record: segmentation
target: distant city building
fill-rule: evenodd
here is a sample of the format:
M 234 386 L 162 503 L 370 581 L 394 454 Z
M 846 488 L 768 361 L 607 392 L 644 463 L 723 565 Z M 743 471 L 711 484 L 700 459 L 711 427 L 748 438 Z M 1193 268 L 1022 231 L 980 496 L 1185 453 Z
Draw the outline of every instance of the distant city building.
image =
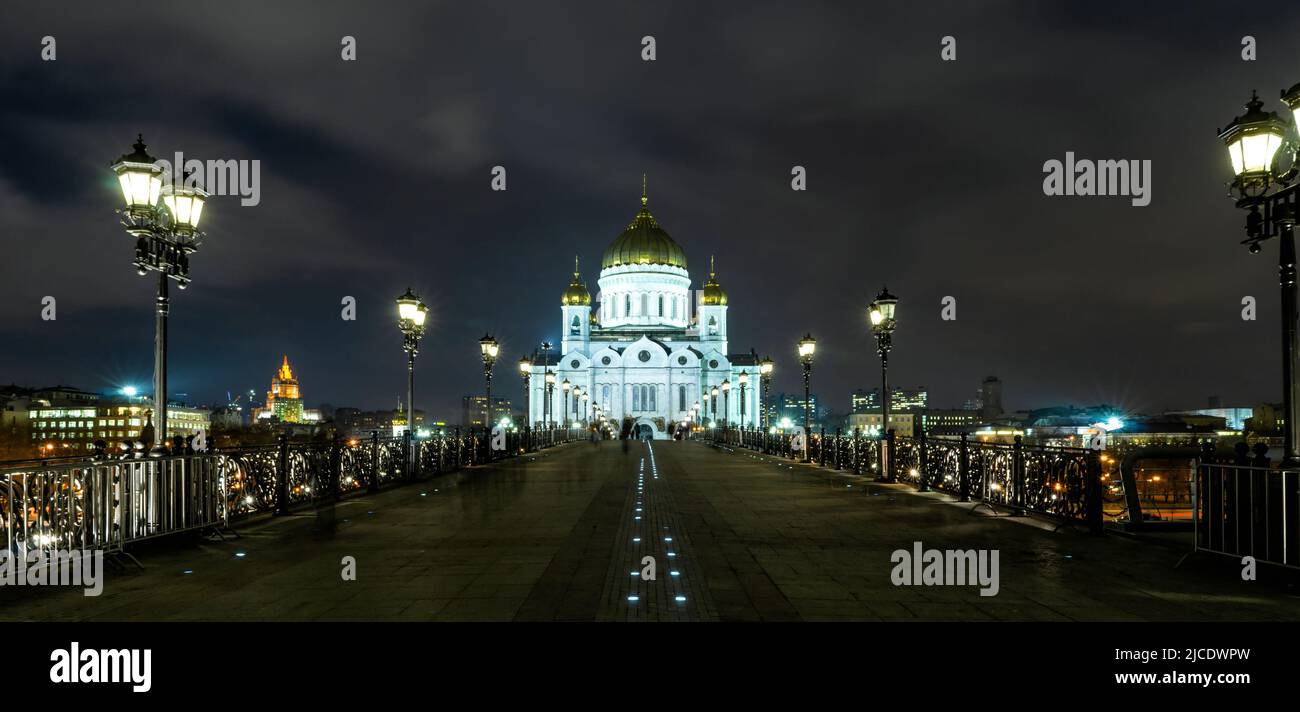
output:
M 1285 411 L 1282 404 L 1276 403 L 1265 403 L 1252 408 L 1252 415 L 1243 426 L 1252 433 L 1278 433 L 1283 431 L 1285 423 Z
M 1210 408 L 1170 413 L 1169 415 L 1197 415 L 1221 418 L 1228 429 L 1239 430 L 1246 430 L 1246 421 L 1254 416 L 1254 409 L 1247 407 L 1226 408 L 1220 407 Z
M 937 435 L 955 435 L 965 432 L 972 432 L 985 422 L 982 411 L 978 409 L 941 409 L 929 408 L 921 413 L 921 423 L 928 434 Z
M 928 393 L 924 386 L 920 386 L 914 389 L 893 388 L 891 398 L 891 413 L 895 411 L 911 411 L 925 409 L 928 403 Z M 861 389 L 854 391 L 851 397 L 851 414 L 864 414 L 881 411 L 882 407 L 881 389 L 877 387 L 869 390 Z
M 406 410 L 399 401 L 398 408 L 391 410 L 363 411 L 356 408 L 342 407 L 335 409 L 335 424 L 339 431 L 349 436 L 358 437 L 365 437 L 377 432 L 384 438 L 404 432 L 406 428 Z M 417 409 L 414 414 L 417 433 L 426 427 L 425 411 Z
M 267 420 L 273 418 L 286 423 L 312 423 L 321 421 L 319 411 L 312 409 L 304 409 L 298 382 L 285 355 L 281 366 L 272 379 L 271 388 L 268 392 L 264 406 L 254 410 L 254 420 Z
M 238 403 L 238 396 L 223 406 L 213 409 L 211 419 L 213 427 L 232 430 L 248 426 L 252 408 L 246 409 Z
M 1110 429 L 1105 434 L 1105 449 L 1113 452 L 1136 448 L 1162 445 L 1193 447 L 1204 441 L 1213 441 L 1223 438 L 1240 439 L 1237 431 L 1227 429 L 1222 418 L 1211 416 L 1166 414 L 1162 416 L 1137 417 L 1124 420 L 1119 427 Z M 1058 419 L 1050 424 L 1037 424 L 1025 430 L 1025 435 L 1033 441 L 1054 446 L 1087 447 L 1089 439 L 1099 429 L 1086 418 L 1071 424 Z
M 981 411 L 986 420 L 995 419 L 1003 414 L 1002 391 L 1002 383 L 997 376 L 988 376 L 983 380 L 980 390 Z
M 469 428 L 482 428 L 486 401 L 486 395 L 469 395 L 463 397 L 462 408 L 462 425 Z M 511 403 L 507 398 L 500 396 L 492 396 L 492 423 L 498 423 L 502 418 L 511 418 Z M 571 420 L 578 416 L 572 403 L 572 397 L 570 397 L 569 416 Z M 561 403 L 560 410 L 555 416 L 556 423 L 560 421 L 564 414 L 564 407 Z
M 48 401 L 34 401 L 27 413 L 31 431 L 30 435 L 34 448 L 43 454 L 54 456 L 85 454 L 93 449 L 95 440 L 104 440 L 110 450 L 118 448 L 126 440 L 138 441 L 143 437 L 145 425 L 152 425 L 152 409 L 138 400 L 126 399 L 113 399 L 88 407 L 81 403 L 59 405 Z M 167 437 L 189 437 L 200 431 L 208 432 L 211 426 L 210 413 L 207 409 L 168 404 Z
M 770 413 L 770 425 L 780 427 L 783 420 L 787 418 L 792 426 L 802 426 L 804 422 L 805 399 L 802 393 L 796 394 L 777 393 L 772 396 L 769 407 Z M 814 393 L 809 396 L 810 408 L 809 413 L 814 430 L 819 427 L 826 414 L 820 405 L 818 395 Z M 719 399 L 719 407 L 723 406 L 720 394 Z
M 853 413 L 848 416 L 848 422 L 849 432 L 857 431 L 865 436 L 876 437 L 880 436 L 883 413 L 879 410 L 873 413 Z M 889 425 L 895 432 L 895 437 L 913 437 L 915 433 L 915 423 L 919 413 L 909 412 L 896 412 L 891 409 L 889 420 Z

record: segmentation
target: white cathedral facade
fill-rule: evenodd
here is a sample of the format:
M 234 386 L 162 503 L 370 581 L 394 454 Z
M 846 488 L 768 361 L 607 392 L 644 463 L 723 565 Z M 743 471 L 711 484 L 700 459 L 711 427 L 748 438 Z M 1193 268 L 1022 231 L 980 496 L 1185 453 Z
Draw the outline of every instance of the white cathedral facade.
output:
M 575 265 L 574 278 L 561 297 L 562 337 L 559 351 L 535 358 L 529 368 L 529 420 L 535 425 L 563 422 L 566 410 L 570 421 L 590 422 L 596 405 L 616 429 L 630 427 L 634 436 L 664 438 L 687 422 L 752 427 L 761 421 L 759 361 L 754 353 L 728 353 L 727 297 L 712 272 L 700 290 L 692 290 L 685 253 L 651 216 L 643 189 L 640 208 L 630 225 L 609 245 L 604 254 L 594 302 Z M 548 417 L 546 411 L 546 373 L 555 374 Z M 580 387 L 586 396 L 579 412 L 571 388 Z

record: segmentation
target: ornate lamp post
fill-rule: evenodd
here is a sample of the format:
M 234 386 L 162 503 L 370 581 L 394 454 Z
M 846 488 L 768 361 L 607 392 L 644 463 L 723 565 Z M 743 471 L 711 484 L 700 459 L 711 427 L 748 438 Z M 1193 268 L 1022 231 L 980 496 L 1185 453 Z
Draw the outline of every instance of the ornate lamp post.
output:
M 774 368 L 774 362 L 769 358 L 765 357 L 760 363 L 759 369 L 760 373 L 762 388 L 761 398 L 762 414 L 761 423 L 765 430 L 768 427 L 770 418 L 769 415 L 768 400 L 772 375 Z
M 176 280 L 178 289 L 185 289 L 189 283 L 189 256 L 197 250 L 204 237 L 198 226 L 208 193 L 186 185 L 183 178 L 178 187 L 175 174 L 167 177 L 169 185 L 163 186 L 162 169 L 148 152 L 140 134 L 131 153 L 121 156 L 111 167 L 118 178 L 126 207 L 118 212 L 125 230 L 136 238 L 135 267 L 141 277 L 152 271 L 159 273 L 155 307 L 155 327 L 154 417 L 155 435 L 151 456 L 166 455 L 167 423 L 167 336 L 169 308 L 168 279 Z
M 743 429 L 746 424 L 746 392 L 749 380 L 749 375 L 746 369 L 739 375 L 738 379 L 740 390 L 740 425 Z
M 732 387 L 729 379 L 724 379 L 721 385 L 723 393 L 723 428 L 729 428 L 730 423 L 729 418 L 730 414 L 729 405 L 729 394 Z
M 531 428 L 533 421 L 530 408 L 530 385 L 532 361 L 529 357 L 525 356 L 520 358 L 518 365 L 523 385 L 524 400 L 525 428 L 527 429 Z
M 715 385 L 711 390 L 711 408 L 710 406 L 712 422 L 716 425 L 718 419 L 717 401 L 719 393 L 719 388 Z
M 804 441 L 803 462 L 811 462 L 809 442 L 811 437 L 810 377 L 816 348 L 816 341 L 809 332 L 797 345 L 798 356 L 803 368 L 805 390 L 804 413 Z
M 556 381 L 555 373 L 547 369 L 544 376 L 545 386 L 544 419 L 546 429 L 552 429 L 551 414 L 551 410 L 553 399 L 553 391 Z
M 424 332 L 428 308 L 409 287 L 405 293 L 396 299 L 398 311 L 398 327 L 403 336 L 403 349 L 408 358 L 407 430 L 414 436 L 413 377 L 415 361 L 418 354 L 418 346 Z
M 480 349 L 484 370 L 486 389 L 485 414 L 484 421 L 485 437 L 490 437 L 492 426 L 491 382 L 494 364 L 499 352 L 499 344 L 489 333 L 480 339 Z M 489 460 L 492 454 L 489 448 Z
M 580 406 L 583 393 L 583 389 L 579 386 L 574 386 L 572 390 L 574 410 L 574 423 L 575 425 L 581 422 L 583 410 Z
M 887 375 L 888 363 L 888 355 L 892 347 L 892 334 L 896 326 L 895 311 L 898 299 L 888 292 L 887 288 L 883 288 L 869 307 L 869 318 L 872 332 L 876 336 L 882 371 L 882 419 L 881 436 L 882 440 L 888 441 L 890 432 L 889 423 L 891 396 Z M 892 464 L 882 457 L 882 478 L 892 482 L 895 478 Z M 888 451 L 887 446 L 881 452 Z
M 413 463 L 407 470 L 408 477 L 413 477 L 416 460 L 415 432 L 413 398 L 413 376 L 419 342 L 424 332 L 428 308 L 409 287 L 405 293 L 396 299 L 398 314 L 398 327 L 403 336 L 403 350 L 408 356 L 407 430 L 408 462 Z
M 1245 243 L 1252 255 L 1261 252 L 1261 242 L 1274 237 L 1279 237 L 1279 277 L 1282 305 L 1282 362 L 1284 429 L 1284 454 L 1282 466 L 1287 468 L 1300 467 L 1300 453 L 1297 449 L 1296 424 L 1300 409 L 1297 398 L 1297 353 L 1300 349 L 1300 339 L 1297 332 L 1297 278 L 1294 234 L 1300 191 L 1300 161 L 1296 160 L 1299 145 L 1293 132 L 1287 132 L 1288 124 L 1275 113 L 1262 111 L 1263 104 L 1253 92 L 1244 114 L 1236 118 L 1218 134 L 1228 150 L 1235 177 L 1230 186 L 1230 195 L 1236 196 L 1236 207 L 1247 211 Z M 1300 120 L 1300 83 L 1282 93 L 1282 100 L 1292 112 L 1296 120 Z M 1290 163 L 1286 171 L 1279 173 L 1274 164 L 1275 155 L 1285 146 Z
M 569 392 L 571 389 L 572 385 L 566 377 L 561 383 L 562 393 L 562 399 L 564 406 L 562 426 L 566 431 L 569 427 L 568 407 L 569 405 Z

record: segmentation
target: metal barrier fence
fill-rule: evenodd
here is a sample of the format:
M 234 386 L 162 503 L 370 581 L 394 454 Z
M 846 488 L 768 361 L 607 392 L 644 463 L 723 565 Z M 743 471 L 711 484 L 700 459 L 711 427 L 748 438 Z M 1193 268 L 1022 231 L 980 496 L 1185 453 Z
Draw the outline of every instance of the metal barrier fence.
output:
M 1293 469 L 1275 469 L 1249 464 L 1223 463 L 1209 450 L 1196 469 L 1194 531 L 1195 549 L 1237 557 L 1252 556 L 1257 560 L 1294 568 L 1300 567 L 1300 471 Z
M 1018 435 L 1013 444 L 971 441 L 966 433 L 957 438 L 905 437 L 871 438 L 860 433 L 827 435 L 824 431 L 808 438 L 807 458 L 816 464 L 861 475 L 874 475 L 879 481 L 913 483 L 923 492 L 933 488 L 955 494 L 963 501 L 979 500 L 988 504 L 1009 507 L 1016 515 L 1031 512 L 1086 523 L 1092 532 L 1101 533 L 1103 526 L 1103 495 L 1099 452 L 1083 449 L 1024 445 Z M 792 448 L 792 435 L 734 428 L 715 430 L 705 437 L 713 442 L 798 460 L 804 454 Z
M 329 499 L 363 489 L 376 492 L 382 484 L 413 480 L 568 442 L 580 433 L 576 430 L 535 430 L 505 435 L 505 450 L 493 452 L 483 434 L 445 435 L 415 441 L 402 437 L 316 441 L 292 444 L 283 434 L 278 444 L 154 458 L 29 461 L 0 463 L 0 549 L 16 555 L 35 549 L 99 549 L 119 552 L 129 543 L 163 535 L 229 525 L 230 520 L 262 512 L 286 513 L 293 507 Z

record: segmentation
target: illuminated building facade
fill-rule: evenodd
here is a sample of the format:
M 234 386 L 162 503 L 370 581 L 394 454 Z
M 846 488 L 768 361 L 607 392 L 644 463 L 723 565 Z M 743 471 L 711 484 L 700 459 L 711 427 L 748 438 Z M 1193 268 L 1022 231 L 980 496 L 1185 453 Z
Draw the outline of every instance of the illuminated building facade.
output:
M 84 404 L 66 405 L 53 405 L 45 401 L 32 404 L 27 412 L 33 445 L 41 454 L 51 456 L 79 455 L 93 450 L 95 440 L 104 440 L 110 452 L 119 448 L 125 440 L 138 441 L 144 434 L 144 427 L 151 422 L 152 408 L 132 400 L 117 400 L 90 406 Z M 207 432 L 211 426 L 209 409 L 168 404 L 168 437 L 189 437 L 200 431 Z
M 873 413 L 856 413 L 849 415 L 848 424 L 850 431 L 855 430 L 864 436 L 876 437 L 880 435 L 883 416 L 879 410 Z M 889 418 L 889 427 L 895 431 L 895 437 L 913 437 L 915 433 L 915 413 L 907 412 L 895 412 L 891 411 Z
M 286 423 L 314 423 L 320 420 L 319 411 L 310 409 L 304 409 L 298 381 L 285 355 L 282 364 L 272 379 L 271 388 L 267 393 L 266 400 L 263 407 L 255 410 L 255 420 L 265 420 L 273 418 Z
M 626 427 L 638 437 L 668 438 L 670 431 L 691 419 L 692 408 L 700 403 L 707 423 L 754 426 L 761 420 L 758 362 L 752 353 L 730 354 L 727 322 L 728 298 L 712 271 L 700 290 L 692 291 L 685 253 L 652 216 L 643 187 L 641 206 L 630 223 L 604 251 L 596 296 L 594 301 L 575 264 L 573 279 L 561 295 L 562 341 L 559 354 L 533 360 L 530 368 L 529 421 L 534 424 L 562 423 L 567 408 L 570 421 L 587 421 L 597 405 L 617 428 Z M 548 369 L 556 375 L 548 410 L 545 375 Z M 589 396 L 582 404 L 575 403 L 571 388 L 576 385 Z M 742 421 L 740 374 L 748 374 Z M 716 415 L 712 409 L 712 388 L 719 388 Z M 724 381 L 732 388 L 727 396 L 722 395 Z
M 462 408 L 462 425 L 468 428 L 482 428 L 486 399 L 486 395 L 468 395 L 463 397 Z M 495 424 L 512 417 L 510 400 L 504 397 L 492 396 L 492 422 Z
M 922 386 L 914 389 L 892 388 L 891 410 L 904 411 L 924 410 L 928 404 L 928 394 L 926 388 Z M 868 390 L 859 389 L 852 394 L 851 403 L 851 414 L 863 414 L 880 411 L 882 407 L 881 398 L 881 392 L 878 387 Z

